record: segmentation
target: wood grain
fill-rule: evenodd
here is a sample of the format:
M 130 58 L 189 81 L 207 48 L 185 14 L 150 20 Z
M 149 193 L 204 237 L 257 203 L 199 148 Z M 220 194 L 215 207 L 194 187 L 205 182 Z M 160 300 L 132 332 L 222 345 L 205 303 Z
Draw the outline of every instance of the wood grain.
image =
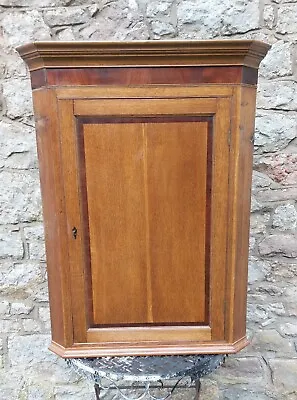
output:
M 216 66 L 214 67 L 206 66 L 192 67 L 157 67 L 153 68 L 143 67 L 125 67 L 119 68 L 115 67 L 109 68 L 68 68 L 60 69 L 58 68 L 37 70 L 32 72 L 31 76 L 32 88 L 38 88 L 46 85 L 51 86 L 71 86 L 78 85 L 82 86 L 93 85 L 99 86 L 116 85 L 149 85 L 168 84 L 172 85 L 185 84 L 206 84 L 210 83 L 237 84 L 243 83 L 253 85 L 257 84 L 257 69 L 239 66 Z
M 57 41 L 45 42 L 37 42 L 18 47 L 17 50 L 21 56 L 27 63 L 31 71 L 43 68 L 73 68 L 107 66 L 119 67 L 130 66 L 146 66 L 150 67 L 163 66 L 188 66 L 192 65 L 245 66 L 257 69 L 260 62 L 270 48 L 268 44 L 253 40 L 215 40 L 193 41 L 189 40 L 183 41 L 155 41 L 107 42 L 103 41 L 93 42 L 61 42 Z
M 143 168 L 143 141 L 141 129 L 141 124 L 85 124 L 83 128 L 84 132 L 86 171 L 90 234 L 91 265 L 93 294 L 94 324 L 108 324 L 141 323 L 147 321 L 146 302 L 146 249 Z
M 60 156 L 60 146 L 58 124 L 59 124 L 57 107 L 55 93 L 49 90 L 35 91 L 33 97 L 34 108 L 36 127 L 36 134 L 39 163 L 39 170 L 43 203 L 43 214 L 45 229 L 45 236 L 48 282 L 51 317 L 51 324 L 52 338 L 63 346 L 70 346 L 73 342 L 73 333 L 70 289 L 68 278 L 70 274 L 68 260 L 66 221 L 63 188 L 63 175 Z
M 235 110 L 232 117 L 233 119 L 234 133 L 232 136 L 231 151 L 230 156 L 231 162 L 230 179 L 230 209 L 227 257 L 228 261 L 227 297 L 228 311 L 226 315 L 226 325 L 228 329 L 227 336 L 229 340 L 238 340 L 245 336 L 246 322 L 246 305 L 248 262 L 249 229 L 250 211 L 253 147 L 254 122 L 256 95 L 256 88 L 243 88 L 241 89 L 236 89 L 236 97 L 234 103 Z
M 205 281 L 206 268 L 210 266 L 205 264 L 206 187 L 207 165 L 207 140 L 208 126 L 207 121 L 198 123 L 178 122 L 169 124 L 163 123 L 154 123 L 146 125 L 147 141 L 147 169 L 148 203 L 150 223 L 150 254 L 152 274 L 152 280 L 153 316 L 154 322 L 205 322 L 205 306 L 206 300 Z
M 52 330 L 51 350 L 64 357 L 93 357 L 123 355 L 200 354 L 237 352 L 248 343 L 245 335 L 249 217 L 257 67 L 270 46 L 256 41 L 212 41 L 198 42 L 151 41 L 122 43 L 70 43 L 44 42 L 23 46 L 19 50 L 31 70 L 45 227 Z
M 93 87 L 89 86 L 61 87 L 55 88 L 58 99 L 86 99 L 91 100 L 108 98 L 109 99 L 140 99 L 145 98 L 152 99 L 165 99 L 194 98 L 198 98 L 202 99 L 211 97 L 212 98 L 230 97 L 233 96 L 233 86 L 229 85 L 203 85 L 199 86 L 199 93 L 197 90 L 197 86 L 175 85 L 167 85 L 135 86 L 131 87 L 127 86 L 110 86 L 108 85 L 103 87 L 97 86 Z

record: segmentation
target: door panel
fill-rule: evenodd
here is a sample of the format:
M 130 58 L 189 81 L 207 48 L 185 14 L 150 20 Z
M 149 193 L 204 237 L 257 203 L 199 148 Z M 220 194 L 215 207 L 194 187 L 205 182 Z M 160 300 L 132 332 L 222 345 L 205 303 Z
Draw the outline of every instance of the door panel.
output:
M 81 302 L 82 307 L 73 307 L 73 320 L 79 321 L 87 314 L 86 328 L 74 330 L 74 341 L 80 342 L 85 329 L 85 341 L 113 346 L 113 341 L 122 342 L 154 341 L 165 345 L 169 341 L 195 341 L 224 340 L 225 260 L 219 250 L 225 247 L 226 240 L 228 180 L 224 179 L 215 189 L 212 183 L 220 181 L 220 171 L 228 167 L 228 138 L 230 127 L 230 98 L 189 98 L 185 99 L 126 99 L 124 105 L 116 99 L 74 100 L 69 107 L 70 100 L 59 100 L 60 110 L 67 101 L 68 115 L 64 117 L 72 131 L 61 129 L 61 141 L 67 143 L 73 141 L 73 146 L 68 147 L 63 160 L 69 171 L 79 171 L 76 178 L 65 176 L 65 197 L 78 205 L 69 204 L 68 226 L 79 226 L 80 242 L 69 247 L 70 257 L 75 263 L 76 274 L 71 278 L 72 294 L 78 286 L 79 297 L 75 299 L 74 304 Z
M 86 169 L 86 182 L 90 243 L 93 316 L 95 324 L 123 324 L 147 322 L 146 283 L 146 228 L 144 198 L 144 192 L 143 141 L 141 124 L 106 124 L 84 124 L 82 133 L 84 137 L 84 153 Z
M 188 122 L 185 118 L 184 122 L 160 123 L 146 124 L 147 146 L 147 194 L 149 222 L 149 243 L 152 295 L 153 321 L 159 323 L 201 323 L 205 321 L 205 233 L 207 145 L 208 122 Z

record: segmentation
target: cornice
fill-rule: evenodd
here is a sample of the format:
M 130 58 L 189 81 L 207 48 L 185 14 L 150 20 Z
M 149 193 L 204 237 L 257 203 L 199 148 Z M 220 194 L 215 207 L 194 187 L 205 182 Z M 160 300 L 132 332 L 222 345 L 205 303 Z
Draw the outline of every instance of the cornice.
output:
M 68 68 L 101 67 L 156 66 L 202 66 L 206 65 L 219 66 L 236 65 L 257 68 L 271 46 L 263 42 L 250 40 L 231 40 L 181 41 L 171 41 L 149 41 L 115 42 L 35 42 L 18 47 L 17 50 L 28 66 L 30 71 L 46 68 Z

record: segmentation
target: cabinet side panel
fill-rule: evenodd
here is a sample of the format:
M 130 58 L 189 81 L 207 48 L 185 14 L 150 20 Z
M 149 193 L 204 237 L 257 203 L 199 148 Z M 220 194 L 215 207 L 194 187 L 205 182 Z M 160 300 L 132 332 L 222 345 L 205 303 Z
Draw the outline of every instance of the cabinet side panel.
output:
M 36 125 L 36 132 L 42 197 L 46 247 L 46 251 L 48 278 L 52 332 L 52 338 L 55 343 L 66 346 L 72 343 L 72 334 L 70 312 L 70 299 L 67 294 L 69 292 L 66 278 L 67 256 L 66 235 L 65 231 L 63 185 L 60 158 L 60 149 L 57 125 L 58 124 L 55 92 L 50 90 L 33 91 L 34 110 Z
M 246 317 L 247 295 L 248 258 L 251 192 L 253 149 L 254 126 L 255 118 L 256 87 L 243 87 L 237 89 L 236 110 L 234 116 L 234 124 L 236 128 L 235 148 L 233 148 L 234 165 L 235 169 L 233 177 L 234 199 L 232 216 L 233 224 L 230 243 L 233 248 L 230 254 L 232 258 L 233 272 L 234 279 L 231 285 L 231 297 L 230 302 L 233 313 L 230 320 L 230 324 L 232 328 L 230 331 L 233 341 L 239 340 L 246 335 Z

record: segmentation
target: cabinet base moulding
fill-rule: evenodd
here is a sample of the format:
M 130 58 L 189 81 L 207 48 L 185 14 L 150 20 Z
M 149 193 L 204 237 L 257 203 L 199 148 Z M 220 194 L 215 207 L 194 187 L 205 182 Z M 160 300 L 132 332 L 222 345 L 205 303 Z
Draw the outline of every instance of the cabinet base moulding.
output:
M 144 346 L 140 344 L 137 346 L 129 347 L 125 347 L 120 344 L 114 343 L 108 347 L 108 345 L 100 347 L 97 343 L 93 346 L 89 344 L 79 344 L 79 348 L 75 346 L 66 348 L 53 341 L 50 343 L 49 350 L 64 358 L 102 357 L 119 356 L 146 356 L 150 355 L 155 356 L 169 355 L 202 354 L 234 354 L 246 347 L 250 342 L 245 336 L 239 340 L 231 344 L 227 343 L 217 342 L 205 343 L 201 342 L 195 345 L 189 343 L 182 346 L 173 345 L 151 346 Z

